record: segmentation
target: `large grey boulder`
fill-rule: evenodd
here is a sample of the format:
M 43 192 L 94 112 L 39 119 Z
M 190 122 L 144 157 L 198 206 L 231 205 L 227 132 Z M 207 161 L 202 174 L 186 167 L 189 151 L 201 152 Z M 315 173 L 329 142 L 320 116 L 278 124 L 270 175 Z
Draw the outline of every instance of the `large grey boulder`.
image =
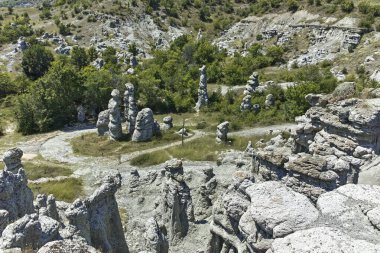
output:
M 13 148 L 6 151 L 3 156 L 3 161 L 5 165 L 4 170 L 9 171 L 16 174 L 21 167 L 22 169 L 21 159 L 23 155 L 23 151 L 21 149 L 17 148 Z
M 249 95 L 244 96 L 244 97 L 240 106 L 240 111 L 244 112 L 245 111 L 251 111 L 252 109 L 252 101 L 251 103 L 252 96 L 248 94 Z
M 273 95 L 272 94 L 268 94 L 266 97 L 265 104 L 265 106 L 267 109 L 273 106 L 274 106 L 275 102 L 275 99 Z
M 169 129 L 173 128 L 173 120 L 172 116 L 167 116 L 163 118 L 163 124 L 161 125 L 161 129 L 165 131 L 165 130 L 169 130 Z
M 110 139 L 115 140 L 120 140 L 122 136 L 121 116 L 120 105 L 121 101 L 120 98 L 120 94 L 119 90 L 115 89 L 114 89 L 111 94 L 112 98 L 110 99 L 108 104 L 109 116 L 109 125 L 108 123 L 109 133 Z
M 144 108 L 137 114 L 136 121 L 135 129 L 132 136 L 132 141 L 137 142 L 141 142 L 151 140 L 152 136 L 153 138 L 154 122 L 153 113 L 151 109 L 149 108 Z
M 108 134 L 109 129 L 108 124 L 109 126 L 109 122 L 110 110 L 107 109 L 99 113 L 98 118 L 96 125 L 98 134 L 99 136 L 103 136 L 106 134 Z
M 195 109 L 197 111 L 199 111 L 202 106 L 204 106 L 208 105 L 208 100 L 207 83 L 207 79 L 206 66 L 204 65 L 199 69 L 200 71 L 200 79 L 198 91 L 198 100 L 196 104 Z
M 198 189 L 198 199 L 195 206 L 195 210 L 194 212 L 197 219 L 200 220 L 204 219 L 208 217 L 212 214 L 212 202 L 213 202 L 212 198 L 216 191 L 217 183 L 214 172 L 213 173 L 213 168 L 206 168 L 202 170 L 203 173 L 202 184 Z
M 356 92 L 356 86 L 355 82 L 345 82 L 340 84 L 335 88 L 335 89 L 332 94 L 332 99 L 336 101 L 347 99 L 354 96 Z

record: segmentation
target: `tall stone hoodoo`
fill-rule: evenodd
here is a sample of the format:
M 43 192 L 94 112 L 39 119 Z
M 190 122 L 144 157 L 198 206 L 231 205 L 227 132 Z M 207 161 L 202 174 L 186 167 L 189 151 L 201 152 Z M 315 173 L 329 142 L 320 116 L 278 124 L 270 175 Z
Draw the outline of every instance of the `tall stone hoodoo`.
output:
M 198 190 L 198 199 L 195 208 L 195 214 L 197 219 L 200 220 L 204 219 L 210 216 L 212 212 L 212 198 L 215 193 L 216 187 L 217 187 L 217 183 L 214 172 L 213 173 L 213 168 L 209 167 L 211 168 L 206 168 L 202 171 L 203 173 L 202 184 Z
M 253 72 L 251 76 L 250 76 L 248 81 L 247 82 L 246 87 L 245 85 L 244 95 L 252 95 L 253 93 L 259 85 L 259 82 L 258 77 L 259 77 L 257 72 Z
M 81 105 L 80 104 L 77 108 L 77 119 L 79 123 L 84 123 L 84 122 L 86 119 L 86 112 L 85 108 Z
M 4 169 L 5 171 L 9 171 L 16 174 L 21 167 L 22 169 L 21 159 L 23 155 L 23 151 L 21 149 L 17 148 L 12 148 L 5 152 L 3 156 L 3 161 L 5 165 Z
M 252 103 L 251 101 L 252 97 L 251 95 L 248 95 L 244 96 L 244 97 L 240 106 L 240 111 L 244 112 L 245 111 L 251 111 L 253 107 Z
M 152 217 L 152 218 L 148 219 L 145 225 L 145 234 L 144 232 L 145 244 L 146 250 L 153 253 L 168 253 L 169 247 L 168 241 L 167 240 L 165 236 L 162 232 L 156 220 Z
M 162 223 L 165 224 L 168 234 L 170 244 L 175 244 L 180 239 L 187 235 L 189 228 L 189 222 L 194 221 L 194 214 L 190 189 L 184 180 L 184 174 L 181 160 L 174 159 L 166 162 L 165 167 L 167 179 L 163 186 L 163 198 L 161 202 L 161 208 L 160 213 L 162 217 Z
M 126 86 L 126 90 L 124 94 L 124 104 L 125 108 L 124 112 L 124 116 L 126 120 L 127 124 L 127 128 L 128 134 L 133 134 L 134 128 L 135 130 L 136 119 L 138 112 L 137 103 L 136 105 L 134 94 L 134 88 L 133 84 L 129 83 L 128 83 L 124 86 Z
M 198 93 L 198 100 L 196 104 L 195 109 L 197 111 L 199 111 L 202 106 L 206 106 L 208 103 L 207 83 L 207 79 L 206 66 L 204 65 L 199 69 L 201 74 L 200 77 L 200 79 Z
M 151 109 L 149 108 L 144 108 L 137 114 L 136 121 L 135 129 L 132 136 L 132 141 L 137 142 L 141 142 L 150 140 L 153 136 L 154 130 L 154 122 L 153 113 Z
M 114 89 L 111 94 L 112 98 L 110 100 L 108 104 L 109 114 L 109 125 L 108 123 L 109 131 L 109 135 L 112 140 L 119 140 L 122 136 L 121 116 L 120 107 L 120 102 L 121 104 L 120 98 L 120 94 L 119 90 L 115 89 Z
M 217 126 L 216 135 L 216 142 L 219 143 L 227 143 L 228 139 L 227 134 L 228 136 L 229 126 L 230 123 L 227 121 L 226 121 Z

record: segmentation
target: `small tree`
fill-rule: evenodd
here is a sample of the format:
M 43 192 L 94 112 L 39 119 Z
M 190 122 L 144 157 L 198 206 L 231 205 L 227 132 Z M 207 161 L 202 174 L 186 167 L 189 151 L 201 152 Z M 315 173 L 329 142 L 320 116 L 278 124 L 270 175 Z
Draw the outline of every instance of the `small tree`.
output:
M 85 49 L 80 47 L 75 47 L 72 49 L 71 56 L 71 63 L 79 68 L 82 68 L 88 65 L 89 63 L 88 55 L 87 54 Z
M 34 80 L 44 75 L 48 70 L 51 64 L 51 63 L 54 59 L 53 54 L 42 46 L 37 44 L 38 45 L 32 45 L 29 49 L 25 50 L 23 55 L 22 62 L 21 64 L 24 72 L 30 79 Z

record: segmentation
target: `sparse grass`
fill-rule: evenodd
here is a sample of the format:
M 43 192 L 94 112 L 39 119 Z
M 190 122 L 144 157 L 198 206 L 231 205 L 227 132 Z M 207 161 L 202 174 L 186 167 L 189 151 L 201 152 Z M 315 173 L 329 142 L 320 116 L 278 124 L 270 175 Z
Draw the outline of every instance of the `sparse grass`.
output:
M 45 194 L 53 194 L 57 200 L 65 201 L 67 202 L 71 202 L 80 197 L 83 196 L 83 184 L 82 180 L 74 178 L 69 178 L 59 181 L 53 181 L 39 184 L 29 183 L 29 187 L 30 187 L 35 195 L 44 193 Z
M 253 145 L 258 141 L 262 139 L 266 141 L 273 137 L 272 135 L 242 137 L 234 136 L 231 140 L 231 144 L 216 144 L 214 135 L 208 135 L 201 138 L 195 139 L 184 144 L 184 146 L 178 146 L 146 154 L 143 154 L 134 158 L 130 161 L 131 165 L 136 166 L 145 167 L 160 164 L 172 158 L 183 159 L 193 161 L 216 161 L 219 153 L 223 151 L 231 149 L 238 150 L 243 150 L 246 148 L 248 141 L 251 141 Z
M 127 135 L 123 140 L 119 141 L 115 141 L 109 140 L 108 136 L 99 136 L 95 133 L 88 134 L 80 136 L 71 140 L 71 144 L 75 153 L 82 155 L 89 156 L 99 157 L 100 156 L 113 156 L 146 149 L 152 148 L 171 143 L 175 141 L 182 140 L 180 136 L 174 133 L 174 130 L 170 130 L 162 133 L 162 136 L 152 138 L 152 141 L 146 142 L 140 142 L 138 143 L 130 141 Z
M 72 174 L 72 172 L 68 165 L 55 162 L 45 161 L 39 160 L 38 158 L 38 160 L 23 162 L 24 168 L 26 172 L 27 178 L 30 180 L 35 180 L 40 178 L 44 178 L 62 176 L 68 176 Z

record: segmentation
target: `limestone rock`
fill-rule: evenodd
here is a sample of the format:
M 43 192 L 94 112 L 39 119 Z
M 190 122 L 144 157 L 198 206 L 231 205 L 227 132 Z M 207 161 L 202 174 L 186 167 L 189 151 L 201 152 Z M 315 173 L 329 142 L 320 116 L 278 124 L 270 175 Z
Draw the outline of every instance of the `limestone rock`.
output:
M 59 220 L 59 216 L 58 213 L 55 199 L 53 195 L 46 196 L 45 194 L 39 194 L 36 198 L 36 202 L 35 207 L 40 215 L 42 215 L 50 217 L 56 220 Z
M 250 76 L 248 81 L 245 87 L 244 94 L 245 96 L 250 95 L 254 94 L 253 93 L 259 85 L 259 82 L 258 77 L 259 77 L 257 72 L 253 72 L 251 76 Z
M 202 106 L 204 106 L 208 105 L 208 100 L 207 85 L 207 81 L 206 66 L 204 65 L 199 69 L 200 71 L 200 79 L 198 91 L 198 100 L 196 104 L 195 109 L 197 111 L 199 111 Z
M 77 240 L 59 240 L 55 241 L 52 241 L 46 244 L 41 248 L 39 249 L 37 253 L 79 253 L 77 252 L 84 253 L 98 253 L 98 251 L 94 248 L 93 247 L 88 245 L 81 241 Z
M 204 169 L 203 170 L 203 183 L 198 190 L 198 195 L 199 197 L 197 202 L 195 206 L 195 214 L 198 220 L 201 220 L 206 218 L 210 216 L 211 214 L 212 201 L 212 197 L 215 193 L 215 191 L 217 186 L 217 182 L 215 176 L 213 172 L 213 168 L 206 168 Z
M 227 134 L 228 136 L 229 127 L 229 123 L 230 122 L 226 121 L 217 126 L 216 137 L 216 142 L 219 143 L 227 143 L 228 139 Z
M 378 82 L 380 82 L 380 70 L 375 70 L 370 77 L 371 80 Z
M 99 136 L 103 136 L 108 133 L 109 129 L 108 125 L 109 125 L 110 110 L 107 109 L 99 113 L 98 118 L 96 125 L 98 134 Z
M 109 116 L 109 122 L 108 126 L 109 130 L 109 135 L 112 140 L 120 140 L 122 136 L 121 116 L 120 107 L 120 94 L 119 90 L 115 89 L 114 89 L 111 94 L 112 98 L 110 100 L 108 104 Z
M 165 236 L 162 232 L 156 220 L 152 217 L 153 218 L 148 219 L 145 225 L 145 231 L 144 235 L 145 241 L 145 246 L 148 251 L 154 253 L 168 253 L 169 247 L 168 241 L 167 240 Z
M 137 142 L 141 142 L 150 140 L 153 136 L 154 121 L 153 114 L 152 110 L 149 108 L 144 108 L 137 114 L 136 121 L 135 129 L 132 136 L 132 141 Z
M 9 171 L 15 174 L 15 172 L 16 174 L 21 167 L 22 169 L 21 159 L 23 155 L 23 151 L 21 149 L 17 148 L 12 148 L 5 152 L 3 156 L 3 161 L 5 165 L 4 169 L 5 171 Z
M 328 102 L 325 98 L 325 96 L 320 94 L 309 94 L 305 96 L 306 101 L 308 102 L 310 106 L 325 106 Z

